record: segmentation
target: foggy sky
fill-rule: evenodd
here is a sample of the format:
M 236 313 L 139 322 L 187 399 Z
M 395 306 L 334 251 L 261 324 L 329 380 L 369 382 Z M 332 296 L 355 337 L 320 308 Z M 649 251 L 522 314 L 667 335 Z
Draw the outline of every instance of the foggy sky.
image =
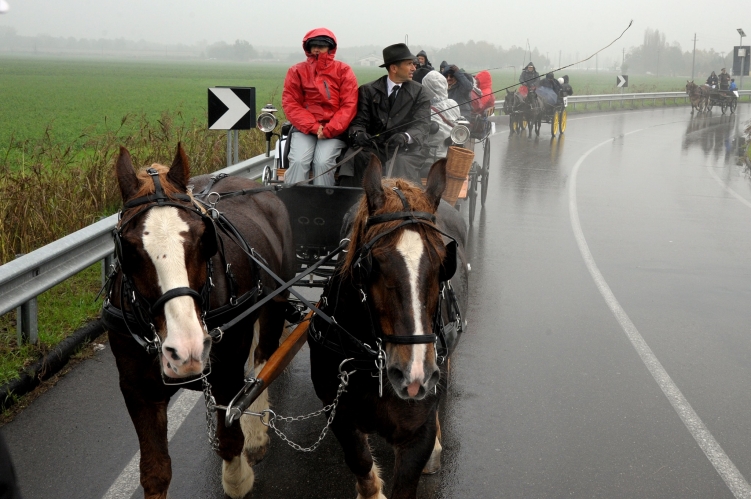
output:
M 299 47 L 303 34 L 314 27 L 328 27 L 336 34 L 340 46 L 373 45 L 383 46 L 404 41 L 407 34 L 413 53 L 424 47 L 440 48 L 453 43 L 484 40 L 507 48 L 513 45 L 535 47 L 557 62 L 558 51 L 563 50 L 563 63 L 572 62 L 577 52 L 581 58 L 605 46 L 618 36 L 633 18 L 634 24 L 624 37 L 599 57 L 620 59 L 621 49 L 641 45 L 645 28 L 657 29 L 666 34 L 667 43 L 678 41 L 684 51 L 691 50 L 693 35 L 697 32 L 697 48 L 726 52 L 739 43 L 738 27 L 751 34 L 751 11 L 744 0 L 716 0 L 699 9 L 694 4 L 663 0 L 511 0 L 501 1 L 451 0 L 377 0 L 369 2 L 347 0 L 278 0 L 271 2 L 251 0 L 9 0 L 10 12 L 0 16 L 0 26 L 13 26 L 20 35 L 46 35 L 82 38 L 120 38 L 167 43 L 185 43 L 247 40 L 254 46 Z M 751 38 L 744 38 L 744 45 L 751 42 Z

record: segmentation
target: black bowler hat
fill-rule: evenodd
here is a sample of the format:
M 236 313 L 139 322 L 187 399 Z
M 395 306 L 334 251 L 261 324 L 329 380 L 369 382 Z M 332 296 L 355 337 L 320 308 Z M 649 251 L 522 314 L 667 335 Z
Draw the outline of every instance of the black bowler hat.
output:
M 406 60 L 413 60 L 417 58 L 410 51 L 406 44 L 402 43 L 398 43 L 387 47 L 383 49 L 383 57 L 384 63 L 379 67 L 386 68 L 391 64 Z

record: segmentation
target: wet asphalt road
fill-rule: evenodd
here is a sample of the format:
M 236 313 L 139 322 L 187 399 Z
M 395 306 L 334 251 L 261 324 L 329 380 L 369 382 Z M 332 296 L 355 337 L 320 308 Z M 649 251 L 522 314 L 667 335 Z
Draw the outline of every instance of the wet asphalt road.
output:
M 469 326 L 452 361 L 452 381 L 443 412 L 443 469 L 439 474 L 421 479 L 420 498 L 573 497 L 728 498 L 749 493 L 751 476 L 751 323 L 751 258 L 751 175 L 736 163 L 735 140 L 751 117 L 751 107 L 741 104 L 735 116 L 691 116 L 687 107 L 571 116 L 565 136 L 553 141 L 544 126 L 540 138 L 510 137 L 506 128 L 493 137 L 489 197 L 470 231 L 471 288 Z M 112 352 L 107 348 L 71 372 L 0 432 L 8 442 L 26 499 L 61 498 L 143 497 L 135 476 L 122 473 L 138 449 L 135 434 L 122 402 Z M 314 454 L 297 454 L 274 435 L 267 459 L 256 467 L 255 498 L 355 498 L 354 482 L 333 435 Z M 170 494 L 175 498 L 221 498 L 220 461 L 207 447 L 203 405 L 190 393 L 179 400 L 188 415 L 169 443 L 174 473 Z M 306 348 L 272 388 L 272 404 L 280 414 L 295 415 L 321 408 L 309 380 Z M 324 422 L 321 418 L 294 426 L 291 435 L 305 445 L 314 442 Z M 388 479 L 393 461 L 389 448 L 375 438 L 375 454 Z

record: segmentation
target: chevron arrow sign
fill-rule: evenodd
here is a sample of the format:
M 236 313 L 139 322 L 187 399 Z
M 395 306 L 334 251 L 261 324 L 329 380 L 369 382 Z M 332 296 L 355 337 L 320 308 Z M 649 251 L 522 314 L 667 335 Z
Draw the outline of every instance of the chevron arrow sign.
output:
M 255 87 L 209 87 L 208 92 L 208 128 L 212 130 L 247 130 L 255 127 Z
M 628 75 L 617 75 L 617 79 L 616 84 L 617 88 L 624 88 L 628 87 Z

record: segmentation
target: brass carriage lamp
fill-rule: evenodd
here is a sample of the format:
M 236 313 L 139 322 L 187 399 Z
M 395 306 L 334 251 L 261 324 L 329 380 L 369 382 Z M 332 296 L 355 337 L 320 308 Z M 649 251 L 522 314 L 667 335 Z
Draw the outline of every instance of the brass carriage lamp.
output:
M 265 133 L 266 143 L 266 157 L 270 157 L 270 144 L 274 129 L 275 129 L 278 123 L 278 119 L 274 113 L 279 111 L 270 103 L 262 108 L 261 112 L 257 118 L 257 127 Z

